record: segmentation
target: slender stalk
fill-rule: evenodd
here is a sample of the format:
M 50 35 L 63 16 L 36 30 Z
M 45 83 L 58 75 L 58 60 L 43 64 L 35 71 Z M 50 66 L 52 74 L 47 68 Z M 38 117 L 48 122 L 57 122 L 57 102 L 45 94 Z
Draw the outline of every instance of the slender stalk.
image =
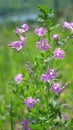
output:
M 48 27 L 48 39 L 50 43 L 50 29 Z
M 11 130 L 14 130 L 13 119 L 13 104 L 11 100 L 11 104 L 10 115 L 10 120 Z

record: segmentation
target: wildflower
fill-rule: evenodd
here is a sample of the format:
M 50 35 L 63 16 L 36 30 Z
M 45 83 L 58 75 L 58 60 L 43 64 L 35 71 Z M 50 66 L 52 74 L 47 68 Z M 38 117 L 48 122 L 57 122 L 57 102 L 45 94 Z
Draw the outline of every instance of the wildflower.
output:
M 54 52 L 53 53 L 55 58 L 58 59 L 63 59 L 64 57 L 65 52 L 60 48 L 56 48 Z
M 56 70 L 54 69 L 49 68 L 47 72 L 44 74 L 42 74 L 40 79 L 43 81 L 44 81 L 45 84 L 46 82 L 51 80 L 55 78 L 56 78 L 57 74 L 56 75 Z
M 24 24 L 20 26 L 23 28 L 24 32 L 28 31 L 29 27 L 28 25 L 24 23 Z
M 15 41 L 10 44 L 10 47 L 16 49 L 18 51 L 19 51 L 25 46 L 26 42 L 26 38 L 25 38 L 21 41 Z
M 22 36 L 20 36 L 21 42 L 22 47 L 24 47 L 26 43 L 26 38 Z
M 49 68 L 47 72 L 48 78 L 50 80 L 54 79 L 55 77 L 56 79 L 57 73 L 56 75 L 56 70 L 54 69 Z
M 57 95 L 62 91 L 61 84 L 60 82 L 56 82 L 58 83 L 53 83 L 50 89 L 52 91 Z
M 25 32 L 24 29 L 19 28 L 17 27 L 15 31 L 15 34 L 23 34 Z
M 43 39 L 37 42 L 36 43 L 38 48 L 44 51 L 49 50 L 47 49 L 51 47 L 50 46 L 47 40 L 48 39 Z
M 62 119 L 65 121 L 69 120 L 69 115 L 65 114 L 62 114 Z
M 70 29 L 71 26 L 70 23 L 69 24 L 66 20 L 63 25 L 65 29 Z
M 42 74 L 40 79 L 45 83 L 48 81 L 48 75 L 46 74 Z
M 29 123 L 27 119 L 23 121 L 19 124 L 21 124 L 23 126 L 24 130 L 30 130 L 29 126 L 28 128 Z
M 46 28 L 42 27 L 41 28 L 37 28 L 35 29 L 35 33 L 40 37 L 45 35 L 46 33 Z
M 14 79 L 16 83 L 16 84 L 20 84 L 23 78 L 23 75 L 21 74 L 17 74 Z
M 70 23 L 70 24 L 73 29 L 73 22 Z
M 36 102 L 36 100 L 31 97 L 27 97 L 29 98 L 26 98 L 24 102 L 25 102 L 27 108 L 33 108 Z
M 20 124 L 24 126 L 28 126 L 29 123 L 27 119 L 25 120 L 20 123 Z
M 59 35 L 58 34 L 54 34 L 53 37 L 54 40 L 58 40 L 59 39 Z

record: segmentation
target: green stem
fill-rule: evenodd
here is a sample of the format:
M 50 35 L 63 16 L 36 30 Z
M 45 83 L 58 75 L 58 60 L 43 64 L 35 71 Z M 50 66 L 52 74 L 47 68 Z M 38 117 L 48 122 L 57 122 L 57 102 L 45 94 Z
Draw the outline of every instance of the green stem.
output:
M 50 43 L 50 29 L 48 27 L 48 39 Z
M 13 121 L 13 104 L 11 100 L 11 105 L 10 114 L 10 118 L 11 130 L 14 130 Z
M 48 36 L 48 40 L 50 43 L 50 28 L 47 18 L 45 21 L 47 30 Z

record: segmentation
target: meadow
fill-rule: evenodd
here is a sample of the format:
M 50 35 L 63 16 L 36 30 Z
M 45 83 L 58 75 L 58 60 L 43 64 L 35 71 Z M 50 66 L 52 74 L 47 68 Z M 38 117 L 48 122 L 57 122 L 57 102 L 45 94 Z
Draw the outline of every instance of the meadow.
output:
M 30 26 L 30 30 L 25 34 L 27 38 L 27 42 L 25 47 L 23 49 L 23 53 L 21 52 L 17 52 L 13 50 L 9 47 L 9 44 L 16 39 L 18 40 L 19 39 L 15 36 L 14 31 L 16 26 L 20 26 L 17 24 L 14 26 L 6 26 L 1 27 L 0 32 L 0 104 L 1 102 L 0 109 L 1 113 L 0 114 L 0 121 L 1 119 L 0 126 L 1 130 L 10 130 L 9 120 L 10 120 L 8 116 L 6 105 L 10 104 L 9 103 L 9 93 L 8 86 L 10 82 L 11 79 L 12 81 L 17 73 L 24 73 L 22 74 L 26 75 L 25 66 L 26 68 L 26 64 L 29 60 L 33 65 L 33 62 L 41 53 L 36 46 L 36 43 L 35 43 L 38 39 L 38 38 L 34 32 L 34 27 L 33 26 L 31 30 L 31 25 L 28 26 Z M 61 61 L 56 61 L 55 66 L 56 66 L 60 67 L 61 71 L 60 72 L 62 75 L 62 79 L 64 82 L 69 81 L 70 81 L 70 85 L 69 86 L 61 96 L 61 98 L 64 98 L 67 102 L 69 104 L 69 108 L 68 113 L 72 116 L 73 111 L 72 107 L 73 107 L 72 101 L 73 97 L 73 90 L 72 86 L 73 82 L 73 39 L 70 40 L 66 42 L 67 47 L 64 48 L 66 53 L 65 56 L 65 58 Z M 61 27 L 60 30 L 57 26 L 56 31 L 54 28 L 52 32 L 60 34 L 60 33 L 62 29 Z M 17 110 L 20 114 L 20 110 L 21 109 Z M 18 122 L 14 122 L 17 124 L 18 124 Z M 22 117 L 23 117 L 23 112 L 22 115 L 21 113 Z M 52 34 L 51 32 L 51 36 L 52 38 Z M 70 114 L 69 112 L 70 109 Z M 42 64 L 41 65 L 42 67 Z M 23 108 L 22 109 L 23 111 Z

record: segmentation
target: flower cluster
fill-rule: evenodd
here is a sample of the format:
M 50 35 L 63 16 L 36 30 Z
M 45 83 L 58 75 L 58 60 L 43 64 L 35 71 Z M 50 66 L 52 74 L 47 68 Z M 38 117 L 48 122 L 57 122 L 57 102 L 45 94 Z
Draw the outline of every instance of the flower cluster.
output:
M 23 121 L 19 124 L 21 124 L 23 126 L 24 130 L 31 130 L 29 127 L 29 121 L 27 119 Z
M 16 33 L 20 39 L 21 40 L 17 41 L 11 42 L 10 47 L 16 50 L 16 51 L 20 51 L 26 44 L 26 37 L 24 37 L 24 33 L 29 29 L 28 25 L 24 23 L 21 27 L 23 28 L 19 28 L 17 27 L 15 31 L 15 35 Z
M 23 78 L 23 75 L 21 74 L 17 74 L 14 79 L 16 83 L 16 84 L 20 84 Z
M 50 89 L 52 91 L 56 94 L 58 95 L 62 90 L 61 83 L 59 82 L 55 83 L 53 83 Z
M 37 28 L 36 27 L 35 32 L 40 38 L 41 39 L 36 42 L 37 47 L 41 50 L 46 51 L 50 48 L 50 44 L 48 42 L 47 38 L 43 38 L 42 39 L 43 35 L 45 37 L 46 33 L 46 28 L 42 27 L 41 28 Z
M 27 97 L 24 102 L 25 102 L 27 108 L 33 108 L 36 102 L 36 100 L 31 97 Z
M 58 40 L 59 39 L 59 35 L 58 34 L 54 34 L 53 37 L 54 40 Z
M 65 21 L 63 25 L 65 29 L 71 29 L 71 30 L 73 34 L 73 22 L 70 22 L 70 23 L 66 21 Z
M 56 70 L 51 68 L 49 68 L 47 72 L 44 74 L 42 74 L 40 79 L 43 81 L 44 81 L 45 84 L 46 82 L 54 79 L 58 76 L 57 75 Z
M 53 53 L 55 58 L 58 59 L 63 59 L 64 58 L 65 52 L 60 48 L 56 48 Z
M 46 32 L 46 28 L 42 27 L 41 28 L 37 28 L 35 29 L 35 33 L 40 37 L 45 36 Z
M 24 23 L 24 24 L 20 26 L 23 28 L 19 28 L 17 27 L 15 31 L 15 34 L 22 34 L 27 31 L 28 31 L 29 27 L 28 25 Z
M 41 50 L 45 51 L 49 49 L 50 47 L 49 43 L 48 43 L 47 39 L 43 39 L 41 40 L 36 42 L 38 48 Z

